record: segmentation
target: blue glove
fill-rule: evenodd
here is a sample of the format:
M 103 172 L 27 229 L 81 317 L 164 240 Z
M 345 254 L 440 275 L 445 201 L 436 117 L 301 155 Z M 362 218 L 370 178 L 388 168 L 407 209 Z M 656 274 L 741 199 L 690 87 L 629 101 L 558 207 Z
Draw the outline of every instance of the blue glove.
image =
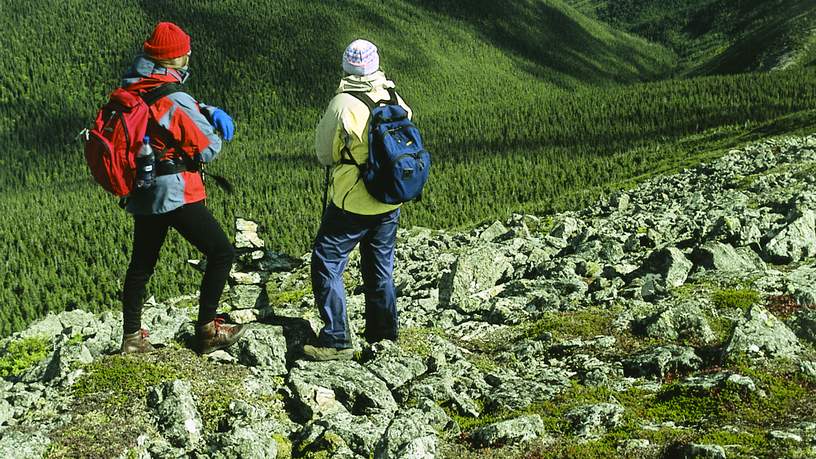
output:
M 231 141 L 234 134 L 234 124 L 232 118 L 227 113 L 217 107 L 212 114 L 212 119 L 214 127 L 221 132 L 223 139 L 227 141 Z

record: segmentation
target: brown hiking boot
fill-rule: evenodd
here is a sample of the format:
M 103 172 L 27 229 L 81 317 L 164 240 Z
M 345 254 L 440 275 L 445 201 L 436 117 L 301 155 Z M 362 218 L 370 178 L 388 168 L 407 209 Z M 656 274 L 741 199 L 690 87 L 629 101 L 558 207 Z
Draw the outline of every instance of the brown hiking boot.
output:
M 226 325 L 223 318 L 216 318 L 211 322 L 196 328 L 196 343 L 197 349 L 200 354 L 207 354 L 230 346 L 239 340 L 246 330 L 245 325 Z
M 354 352 L 353 348 L 341 349 L 329 347 L 319 347 L 306 344 L 303 348 L 303 354 L 309 359 L 315 361 L 346 360 L 350 360 L 354 358 Z
M 154 351 L 155 349 L 149 341 L 148 338 L 149 334 L 147 330 L 143 329 L 136 332 L 128 334 L 123 334 L 122 344 L 120 350 L 121 354 L 142 353 L 146 353 Z

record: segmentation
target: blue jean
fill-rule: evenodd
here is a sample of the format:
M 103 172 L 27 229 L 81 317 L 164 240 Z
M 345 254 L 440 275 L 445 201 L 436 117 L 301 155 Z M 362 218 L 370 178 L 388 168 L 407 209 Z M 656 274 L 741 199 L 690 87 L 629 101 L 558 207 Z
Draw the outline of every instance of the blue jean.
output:
M 325 213 L 313 247 L 311 262 L 312 290 L 324 325 L 318 337 L 318 344 L 323 347 L 346 348 L 353 347 L 348 323 L 343 273 L 347 265 L 349 255 L 356 245 L 360 243 L 361 267 L 365 300 L 365 339 L 371 343 L 386 339 L 393 340 L 397 339 L 398 319 L 393 273 L 397 229 L 399 224 L 400 210 L 373 216 L 359 215 L 343 211 L 330 204 Z

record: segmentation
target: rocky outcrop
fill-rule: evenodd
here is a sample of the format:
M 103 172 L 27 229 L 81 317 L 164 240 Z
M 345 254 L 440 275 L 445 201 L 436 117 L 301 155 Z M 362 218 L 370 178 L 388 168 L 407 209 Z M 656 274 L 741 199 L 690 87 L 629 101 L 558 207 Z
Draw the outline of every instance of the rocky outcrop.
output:
M 524 454 L 537 448 L 592 448 L 593 442 L 624 457 L 723 457 L 732 450 L 743 452 L 766 440 L 770 446 L 755 455 L 814 456 L 816 422 L 780 415 L 772 431 L 740 424 L 744 413 L 729 418 L 730 426 L 716 424 L 725 411 L 816 404 L 816 326 L 815 201 L 810 173 L 816 161 L 816 137 L 767 141 L 728 153 L 726 157 L 615 193 L 582 210 L 547 216 L 517 215 L 460 233 L 416 227 L 399 231 L 395 277 L 402 335 L 398 342 L 364 343 L 365 297 L 356 282 L 359 254 L 349 261 L 348 318 L 355 339 L 355 359 L 341 362 L 309 362 L 302 359 L 301 345 L 314 339 L 321 324 L 310 292 L 308 256 L 296 258 L 268 250 L 256 223 L 240 219 L 236 225 L 237 260 L 232 270 L 223 310 L 232 321 L 248 324 L 248 333 L 233 347 L 202 358 L 184 348 L 193 332 L 196 295 L 146 302 L 143 320 L 160 352 L 145 356 L 118 356 L 122 314 L 73 311 L 50 315 L 0 344 L 0 457 L 41 457 L 47 450 L 62 456 L 130 457 L 241 457 L 426 458 L 489 454 L 498 449 Z M 740 442 L 739 432 L 750 431 L 751 445 L 711 445 L 706 438 L 721 438 L 725 428 Z M 200 269 L 207 261 L 190 260 Z
M 148 405 L 155 410 L 158 422 L 164 436 L 172 445 L 189 451 L 195 448 L 203 438 L 203 421 L 191 394 L 190 384 L 182 380 L 173 380 L 153 389 L 148 396 Z
M 787 359 L 796 360 L 803 349 L 796 336 L 782 321 L 760 306 L 753 306 L 746 315 L 745 319 L 736 326 L 732 335 L 724 349 L 725 359 L 736 359 L 742 356 L 746 356 L 750 358 L 773 359 Z

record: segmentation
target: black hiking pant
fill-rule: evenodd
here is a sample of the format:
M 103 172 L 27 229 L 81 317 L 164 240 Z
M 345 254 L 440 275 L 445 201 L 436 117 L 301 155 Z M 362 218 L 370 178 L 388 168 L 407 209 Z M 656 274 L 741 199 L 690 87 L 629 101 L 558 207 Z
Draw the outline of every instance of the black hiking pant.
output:
M 124 320 L 123 324 L 124 334 L 133 333 L 141 329 L 141 315 L 145 287 L 153 272 L 169 228 L 173 228 L 207 257 L 207 264 L 200 288 L 198 325 L 203 325 L 213 320 L 235 256 L 235 250 L 218 223 L 202 201 L 185 205 L 168 213 L 155 215 L 134 215 L 134 237 L 131 258 L 125 279 L 122 296 Z

